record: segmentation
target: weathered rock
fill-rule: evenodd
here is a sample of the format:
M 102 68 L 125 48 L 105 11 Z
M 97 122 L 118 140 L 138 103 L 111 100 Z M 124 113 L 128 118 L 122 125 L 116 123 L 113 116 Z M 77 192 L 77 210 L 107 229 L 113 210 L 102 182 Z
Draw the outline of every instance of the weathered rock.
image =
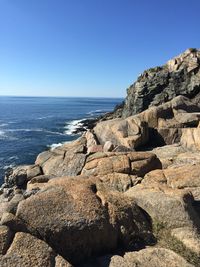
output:
M 118 145 L 120 146 L 116 146 L 113 150 L 112 152 L 132 152 L 136 150 L 133 148 L 129 148 L 124 146 Z
M 162 248 L 147 248 L 137 252 L 133 252 L 125 253 L 124 257 L 116 256 L 112 257 L 110 262 L 109 267 L 126 267 L 128 266 L 133 267 L 137 266 L 138 267 L 165 267 L 169 266 L 174 267 L 190 267 L 194 266 L 190 264 L 184 259 L 174 252 L 170 250 Z
M 97 137 L 100 143 L 104 145 L 108 140 L 115 146 L 119 145 L 131 148 L 135 148 L 142 145 L 146 144 L 148 141 L 148 128 L 146 123 L 137 119 L 136 117 L 130 117 L 125 120 L 121 119 L 117 119 L 106 121 L 99 122 L 94 129 L 95 134 Z
M 183 227 L 181 228 L 177 228 L 172 230 L 171 232 L 172 236 L 179 240 L 180 241 L 188 248 L 192 251 L 196 253 L 198 254 L 196 255 L 200 255 L 200 237 L 198 233 L 194 228 L 190 227 Z
M 200 150 L 200 127 L 196 128 L 191 128 L 183 129 L 182 132 L 181 140 L 180 141 L 183 146 L 189 149 L 194 150 Z
M 42 175 L 35 177 L 31 179 L 28 183 L 30 184 L 41 183 L 45 183 L 49 181 L 51 179 L 55 178 L 55 176 L 45 175 Z
M 4 226 L 0 226 L 0 255 L 3 254 L 5 254 L 11 243 L 14 235 L 13 234 L 8 227 Z
M 19 187 L 24 187 L 26 185 L 27 181 L 27 171 L 29 167 L 29 165 L 25 165 L 27 166 L 19 166 L 12 170 L 12 173 L 8 176 L 5 177 L 5 183 L 10 187 L 16 186 Z
M 154 148 L 151 152 L 157 155 L 157 156 L 161 162 L 164 169 L 168 167 L 178 167 L 190 164 L 199 164 L 200 162 L 200 153 L 197 151 L 190 151 L 185 148 L 179 144 L 171 144 L 173 145 L 168 145 L 160 147 Z
M 55 267 L 74 267 L 62 257 L 59 255 L 57 257 L 56 255 L 55 262 Z
M 177 166 L 161 170 L 157 170 L 149 172 L 144 178 L 142 182 L 142 184 L 146 187 L 150 187 L 150 188 L 154 185 L 158 186 L 159 187 L 164 184 L 169 187 L 173 189 L 189 189 L 190 192 L 193 192 L 196 187 L 200 192 L 200 163 L 196 163 L 198 164 L 186 164 L 182 166 Z M 199 201 L 199 198 L 195 199 Z M 193 195 L 195 196 L 195 192 Z
M 43 172 L 46 175 L 61 176 L 72 176 L 80 174 L 85 162 L 87 150 L 86 145 L 86 139 L 84 136 L 73 142 L 65 144 L 57 148 L 52 151 L 42 152 L 44 153 L 39 154 L 36 160 L 36 164 L 40 166 L 42 168 Z
M 171 100 L 175 97 L 179 95 L 183 95 L 192 98 L 196 96 L 200 91 L 200 69 L 199 65 L 200 55 L 200 51 L 195 49 L 188 49 L 182 54 L 169 61 L 167 64 L 161 67 L 152 68 L 146 71 L 138 78 L 136 82 L 127 89 L 127 95 L 123 109 L 121 113 L 123 117 L 127 117 L 141 112 L 152 106 L 157 106 Z
M 11 213 L 5 212 L 2 217 L 0 222 L 2 226 L 3 225 L 9 227 L 9 229 L 11 229 L 13 233 L 18 232 L 28 232 L 27 228 L 23 221 L 22 221 L 17 217 Z
M 82 171 L 82 175 L 93 175 L 95 176 L 100 175 L 104 175 L 115 172 L 118 173 L 122 173 L 143 176 L 149 171 L 154 169 L 161 168 L 161 163 L 154 154 L 146 152 L 135 152 L 125 153 L 108 152 L 106 153 L 97 153 L 92 155 L 87 158 L 86 163 Z
M 103 151 L 105 152 L 109 152 L 113 151 L 114 147 L 113 143 L 110 141 L 106 141 L 103 147 Z
M 99 182 L 97 183 L 97 187 L 100 188 L 104 187 L 108 190 L 116 190 L 120 192 L 124 192 L 128 190 L 131 187 L 141 182 L 142 178 L 134 175 L 132 175 L 121 173 L 114 173 L 116 172 L 108 174 L 107 175 L 97 176 L 99 178 Z
M 103 121 L 98 123 L 94 129 L 94 131 L 100 143 L 103 144 L 108 140 L 111 140 L 114 145 L 118 145 L 123 146 L 130 148 L 136 148 L 145 145 L 149 142 L 155 145 L 172 144 L 180 141 L 182 133 L 182 129 L 186 127 L 197 127 L 200 120 L 200 107 L 192 102 L 184 96 L 178 96 L 172 100 L 157 107 L 152 107 L 147 110 L 140 113 L 136 115 L 129 117 L 125 119 L 115 119 L 108 121 Z
M 36 177 L 35 177 L 30 180 L 27 184 L 27 186 L 26 190 L 23 195 L 24 195 L 25 198 L 29 197 L 30 195 L 34 194 L 40 190 L 49 180 L 55 178 L 55 176 L 47 175 L 41 175 Z
M 95 146 L 98 145 L 98 142 L 95 135 L 94 134 L 92 130 L 88 130 L 85 134 L 86 142 L 87 142 L 87 146 L 88 150 L 91 146 Z
M 101 145 L 92 145 L 94 146 L 90 146 L 87 151 L 89 153 L 87 154 L 99 152 L 103 152 L 103 146 Z
M 4 267 L 12 266 L 13 267 L 24 267 L 28 266 L 33 267 L 37 266 L 38 267 L 42 267 L 63 266 L 60 264 L 59 266 L 59 261 L 57 265 L 55 265 L 55 263 L 56 253 L 43 241 L 36 238 L 29 234 L 25 233 L 19 233 L 16 233 L 13 241 L 10 247 L 5 255 L 0 257 L 1 266 Z M 67 263 L 63 258 L 63 263 Z M 68 265 L 63 265 L 66 266 Z
M 41 175 L 42 175 L 42 171 L 40 167 L 41 166 L 35 165 L 31 165 L 33 166 L 29 166 L 27 170 L 27 179 L 30 180 L 35 177 Z
M 193 204 L 194 200 L 192 196 L 189 192 L 182 190 L 172 190 L 165 188 L 159 189 L 159 187 L 150 188 L 145 185 L 141 184 L 131 188 L 125 192 L 125 196 L 126 195 L 133 198 L 139 206 L 147 212 L 155 223 L 159 223 L 163 224 L 167 228 L 191 227 L 195 224 L 198 229 L 200 226 L 200 221 L 198 215 L 194 209 Z
M 10 212 L 14 214 L 15 214 L 17 207 L 19 202 L 24 199 L 22 194 L 20 193 L 16 193 L 18 194 L 14 194 L 11 198 L 4 198 L 4 196 L 1 196 L 0 199 L 0 220 L 2 216 L 5 212 Z
M 198 165 L 187 165 L 179 167 L 171 168 L 164 170 L 164 174 L 167 180 L 167 184 L 172 188 L 177 188 L 182 189 L 180 188 L 196 187 L 200 187 L 200 164 L 196 164 Z
M 125 198 L 119 193 L 107 193 L 102 191 L 98 191 L 94 182 L 90 179 L 82 177 L 73 179 L 63 177 L 48 181 L 48 185 L 35 195 L 25 200 L 20 202 L 17 212 L 17 218 L 25 223 L 29 231 L 39 236 L 58 252 L 73 263 L 77 263 L 84 259 L 102 252 L 112 250 L 120 244 L 128 247 L 132 245 L 137 245 L 139 238 L 142 243 L 149 238 L 151 225 L 141 210 L 137 207 L 131 199 Z

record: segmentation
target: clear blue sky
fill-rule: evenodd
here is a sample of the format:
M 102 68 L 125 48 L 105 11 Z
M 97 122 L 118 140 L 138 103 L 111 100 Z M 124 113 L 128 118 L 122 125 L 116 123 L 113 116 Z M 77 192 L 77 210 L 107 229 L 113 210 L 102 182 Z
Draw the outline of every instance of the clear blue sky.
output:
M 126 89 L 144 69 L 165 63 L 170 58 L 182 52 L 190 47 L 200 47 L 200 36 L 199 32 L 200 24 L 200 0 L 69 0 L 0 0 L 0 95 L 24 95 L 75 96 L 95 96 L 122 97 L 126 95 Z

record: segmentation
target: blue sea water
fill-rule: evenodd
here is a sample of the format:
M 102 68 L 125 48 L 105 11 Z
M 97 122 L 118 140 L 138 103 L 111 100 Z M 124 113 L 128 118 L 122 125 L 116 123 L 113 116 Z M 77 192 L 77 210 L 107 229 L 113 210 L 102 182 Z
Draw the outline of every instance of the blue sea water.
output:
M 8 97 L 2 96 L 0 99 L 0 184 L 2 183 L 5 171 L 8 167 L 12 167 L 23 164 L 33 164 L 37 155 L 41 152 L 57 145 L 58 144 L 74 140 L 79 136 L 71 133 L 75 129 L 82 119 L 96 117 L 101 114 L 111 111 L 117 104 L 121 103 L 123 99 L 115 98 L 63 98 L 41 97 Z

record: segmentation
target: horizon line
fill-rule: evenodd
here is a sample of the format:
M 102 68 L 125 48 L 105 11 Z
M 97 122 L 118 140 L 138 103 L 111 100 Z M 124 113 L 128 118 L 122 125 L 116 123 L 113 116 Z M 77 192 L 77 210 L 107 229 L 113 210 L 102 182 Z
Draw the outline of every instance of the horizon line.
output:
M 0 95 L 0 97 L 22 97 L 26 98 L 30 97 L 35 98 L 101 98 L 116 99 L 124 99 L 125 97 L 115 97 L 109 96 L 111 97 L 105 96 L 44 96 L 46 95 L 42 96 L 36 96 L 32 95 L 34 96 L 29 95 L 31 96 L 27 95 Z

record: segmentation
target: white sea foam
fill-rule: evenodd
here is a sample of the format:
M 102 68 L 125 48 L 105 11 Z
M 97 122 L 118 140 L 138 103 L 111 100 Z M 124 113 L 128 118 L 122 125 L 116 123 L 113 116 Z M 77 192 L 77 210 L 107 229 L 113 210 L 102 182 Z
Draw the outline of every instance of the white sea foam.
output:
M 58 147 L 59 147 L 67 143 L 70 143 L 72 141 L 67 141 L 60 143 L 55 143 L 47 146 L 49 147 L 51 151 Z
M 44 116 L 36 118 L 36 120 L 42 120 L 54 117 L 53 115 L 48 115 L 50 116 Z
M 20 158 L 17 156 L 12 156 L 7 159 L 12 160 L 16 160 Z
M 80 120 L 74 120 L 69 123 L 67 123 L 67 125 L 63 128 L 67 129 L 63 132 L 67 135 L 74 135 L 74 133 L 76 130 L 77 129 L 83 125 L 82 122 L 83 121 L 86 119 L 82 119 Z
M 50 149 L 51 150 L 53 150 L 58 147 L 62 146 L 62 143 L 56 143 L 58 144 L 54 143 L 56 144 L 52 144 L 48 146 Z
M 1 122 L 0 127 L 3 127 L 8 126 L 8 123 L 2 123 Z
M 45 129 L 39 128 L 34 128 L 36 129 L 32 128 L 28 129 L 22 128 L 20 129 L 8 129 L 7 132 L 43 132 L 51 134 L 60 135 L 64 135 L 63 133 L 59 132 L 50 131 Z
M 6 135 L 5 134 L 5 132 L 1 130 L 0 131 L 0 136 Z
M 1 129 L 0 132 L 0 139 L 4 139 L 7 138 L 6 132 Z
M 9 164 L 11 165 L 6 165 L 2 168 L 5 170 L 9 169 L 7 168 L 12 168 L 16 166 L 15 164 Z

